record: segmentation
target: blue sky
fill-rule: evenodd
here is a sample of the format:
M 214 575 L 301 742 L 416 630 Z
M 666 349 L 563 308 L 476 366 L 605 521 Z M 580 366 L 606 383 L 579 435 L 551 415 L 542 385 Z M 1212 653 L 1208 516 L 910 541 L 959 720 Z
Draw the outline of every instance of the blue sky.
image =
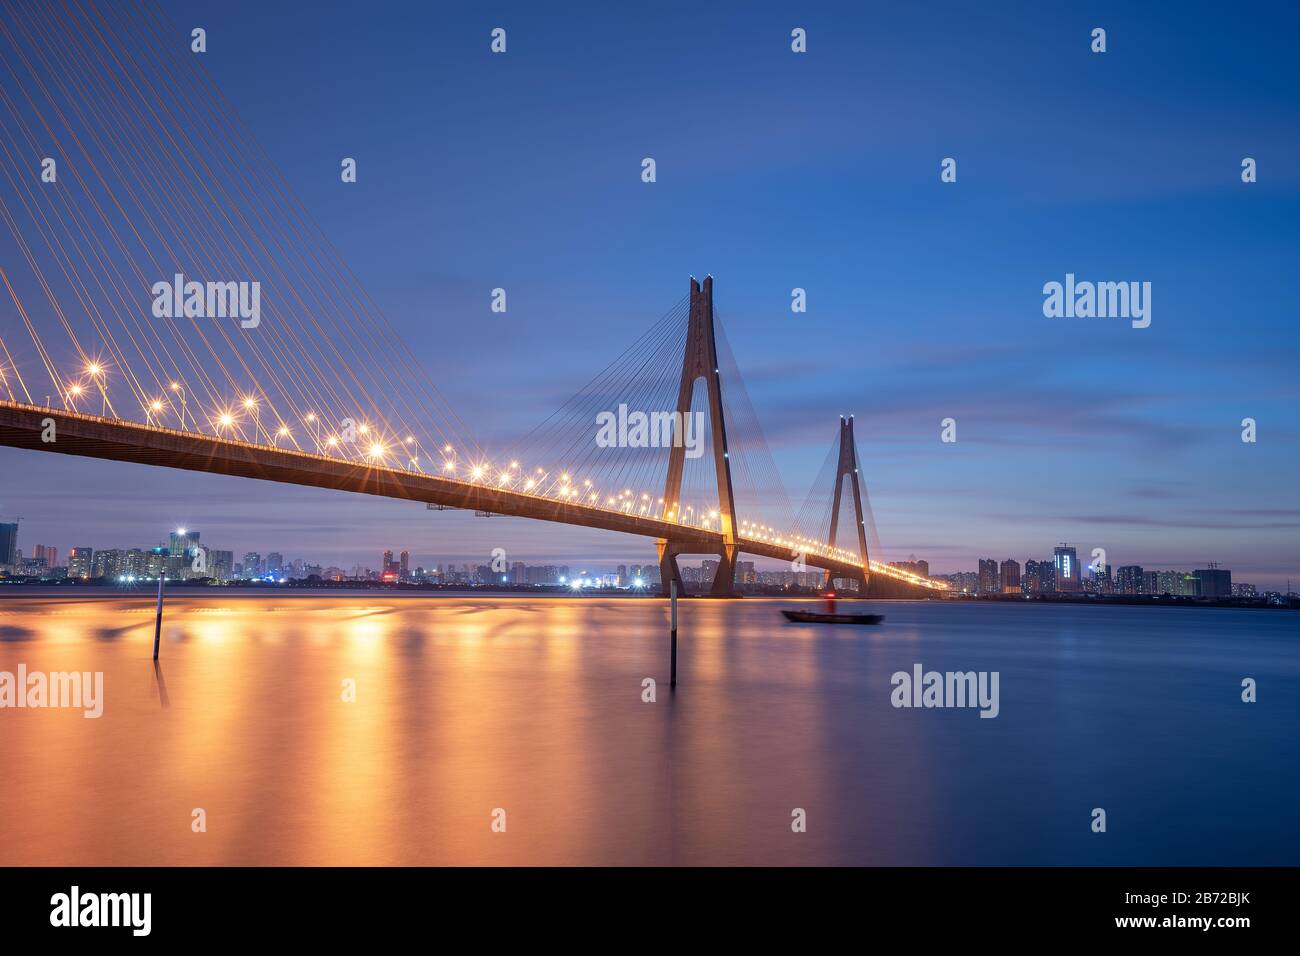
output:
M 927 557 L 937 571 L 973 569 L 977 557 L 1047 557 L 1058 541 L 1105 548 L 1111 563 L 1186 568 L 1217 560 L 1239 579 L 1275 585 L 1300 572 L 1295 302 L 1300 301 L 1300 68 L 1291 48 L 1300 15 L 1277 4 L 996 4 L 660 4 L 637 5 L 236 3 L 200 0 L 165 4 L 182 41 L 192 25 L 208 29 L 206 65 L 294 188 L 485 447 L 507 442 L 546 416 L 685 294 L 688 275 L 714 274 L 717 306 L 786 484 L 801 499 L 822 461 L 838 415 L 851 412 L 886 558 Z M 0 510 L 25 514 L 22 545 L 149 546 L 173 522 L 201 528 L 213 546 L 373 564 L 383 548 L 409 548 L 417 560 L 479 560 L 503 546 L 514 560 L 603 564 L 653 559 L 649 542 L 501 519 L 490 522 L 373 499 L 0 450 Z M 1044 318 L 1041 287 L 1070 271 L 1082 279 L 1151 281 L 1152 327 L 1138 331 L 1122 320 Z M 358 183 L 339 183 L 339 157 L 358 158 Z M 488 292 L 509 289 L 508 315 L 488 312 Z M 508 30 L 508 54 L 488 53 L 490 29 Z M 807 288 L 808 313 L 790 313 L 790 289 Z M 791 28 L 807 29 L 809 53 L 790 52 Z M 958 420 L 958 442 L 939 442 L 940 419 Z M 1258 160 L 1259 182 L 1240 182 L 1243 156 Z M 957 158 L 958 182 L 939 182 L 942 158 Z M 1239 422 L 1256 418 L 1260 441 L 1242 444 Z M 657 159 L 658 182 L 639 181 L 643 156 Z M 1106 28 L 1108 52 L 1090 53 L 1089 32 Z

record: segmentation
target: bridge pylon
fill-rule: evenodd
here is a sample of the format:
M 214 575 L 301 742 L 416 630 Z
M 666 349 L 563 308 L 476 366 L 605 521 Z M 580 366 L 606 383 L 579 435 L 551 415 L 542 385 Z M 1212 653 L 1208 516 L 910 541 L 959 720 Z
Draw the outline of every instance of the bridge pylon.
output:
M 683 368 L 676 411 L 684 428 L 691 411 L 696 381 L 703 379 L 706 385 L 718 495 L 719 530 L 724 541 L 719 555 L 719 566 L 710 592 L 715 598 L 734 595 L 737 548 L 735 530 L 737 526 L 721 389 L 720 369 L 715 338 L 711 276 L 706 276 L 702 284 L 692 276 L 690 291 L 689 323 L 683 359 Z M 686 451 L 683 441 L 674 441 L 670 447 L 669 460 L 664 496 L 665 512 L 672 514 L 678 523 L 682 519 L 680 498 Z M 657 541 L 663 591 L 668 594 L 670 581 L 677 580 L 681 594 L 685 591 L 676 558 L 681 551 L 669 537 Z
M 858 580 L 860 594 L 865 595 L 869 578 L 869 557 L 861 492 L 853 425 L 853 416 L 840 416 L 839 452 L 832 505 L 828 544 L 833 549 L 836 544 L 840 506 L 845 476 L 850 478 L 856 519 L 857 534 L 863 569 L 862 576 L 843 580 Z M 824 582 L 829 589 L 832 583 L 832 572 L 827 570 Z

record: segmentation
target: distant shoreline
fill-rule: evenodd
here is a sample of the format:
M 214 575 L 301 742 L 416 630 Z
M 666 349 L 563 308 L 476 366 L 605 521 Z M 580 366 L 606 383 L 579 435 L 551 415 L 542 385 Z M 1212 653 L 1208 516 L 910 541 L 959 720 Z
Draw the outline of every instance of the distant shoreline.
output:
M 301 597 L 333 595 L 348 596 L 384 595 L 406 597 L 525 597 L 558 598 L 591 597 L 637 599 L 663 599 L 657 588 L 632 589 L 587 587 L 577 590 L 562 585 L 522 586 L 470 586 L 397 584 L 377 582 L 287 582 L 283 584 L 192 584 L 179 582 L 166 585 L 167 594 L 176 596 Z M 863 598 L 871 603 L 924 600 L 955 603 L 1058 604 L 1102 606 L 1300 610 L 1300 600 L 1272 603 L 1263 597 L 1211 599 L 1168 595 L 1023 594 L 949 594 L 932 598 Z M 6 595 L 148 597 L 156 594 L 156 582 L 127 587 L 116 583 L 95 584 L 60 582 L 0 581 L 0 598 Z M 826 599 L 820 589 L 746 588 L 739 597 L 795 600 Z M 840 592 L 835 600 L 850 601 L 861 600 L 851 592 Z M 705 594 L 683 594 L 683 600 L 710 600 Z
M 1137 607 L 1226 608 L 1300 610 L 1300 599 L 1290 598 L 1289 604 L 1283 601 L 1271 603 L 1265 597 L 1231 597 L 1214 599 L 1172 595 L 1102 595 L 1082 594 L 1031 594 L 1027 595 L 1005 594 L 964 594 L 947 596 L 943 600 L 979 603 L 1012 603 L 1025 604 L 1034 603 Z

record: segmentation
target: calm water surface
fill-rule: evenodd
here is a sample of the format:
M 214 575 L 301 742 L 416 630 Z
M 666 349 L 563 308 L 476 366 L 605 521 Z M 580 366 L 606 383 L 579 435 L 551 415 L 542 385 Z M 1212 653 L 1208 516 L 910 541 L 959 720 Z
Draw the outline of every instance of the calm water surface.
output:
M 17 592 L 0 595 L 0 671 L 104 671 L 106 707 L 97 721 L 70 710 L 0 710 L 0 865 L 443 864 L 1300 864 L 1300 617 L 1286 612 L 924 603 L 878 604 L 887 621 L 878 629 L 788 625 L 777 614 L 789 601 L 682 602 L 679 689 L 667 690 L 667 611 L 661 600 L 202 594 L 169 598 L 159 673 L 150 663 L 154 602 L 150 595 L 78 596 Z M 927 669 L 1000 671 L 1000 717 L 980 720 L 975 710 L 893 709 L 890 676 L 919 662 Z M 1240 681 L 1257 679 L 1259 703 L 1241 703 Z M 1108 833 L 1089 831 L 1093 807 L 1108 811 Z M 659 679 L 657 703 L 641 702 L 644 677 Z M 792 808 L 807 810 L 807 833 L 791 832 Z M 192 809 L 206 810 L 207 833 L 191 832 Z M 493 809 L 506 810 L 506 833 L 490 831 Z M 340 700 L 347 679 L 356 681 L 356 703 Z

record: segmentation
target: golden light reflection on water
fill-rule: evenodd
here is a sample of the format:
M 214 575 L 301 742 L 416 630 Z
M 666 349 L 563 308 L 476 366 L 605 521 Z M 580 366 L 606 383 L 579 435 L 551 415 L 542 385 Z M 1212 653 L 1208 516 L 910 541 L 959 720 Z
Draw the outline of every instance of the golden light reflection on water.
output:
M 171 597 L 166 614 L 159 674 L 152 669 L 153 601 L 148 597 L 6 599 L 0 626 L 0 669 L 105 671 L 106 706 L 98 721 L 60 710 L 0 711 L 0 762 L 10 773 L 0 792 L 0 864 L 96 865 L 656 863 L 869 861 L 870 846 L 842 847 L 828 820 L 860 813 L 861 780 L 846 780 L 841 756 L 867 734 L 859 676 L 843 667 L 845 660 L 870 661 L 862 639 L 782 626 L 772 602 L 685 602 L 682 613 L 682 688 L 674 698 L 667 688 L 667 617 L 664 602 L 648 599 L 387 599 L 360 597 Z M 792 807 L 806 807 L 819 826 L 796 838 L 788 826 Z M 641 702 L 644 677 L 658 679 L 656 704 Z M 495 808 L 506 810 L 506 834 L 490 830 Z M 207 832 L 190 829 L 195 808 L 206 811 Z M 345 680 L 355 682 L 356 702 L 344 701 Z

